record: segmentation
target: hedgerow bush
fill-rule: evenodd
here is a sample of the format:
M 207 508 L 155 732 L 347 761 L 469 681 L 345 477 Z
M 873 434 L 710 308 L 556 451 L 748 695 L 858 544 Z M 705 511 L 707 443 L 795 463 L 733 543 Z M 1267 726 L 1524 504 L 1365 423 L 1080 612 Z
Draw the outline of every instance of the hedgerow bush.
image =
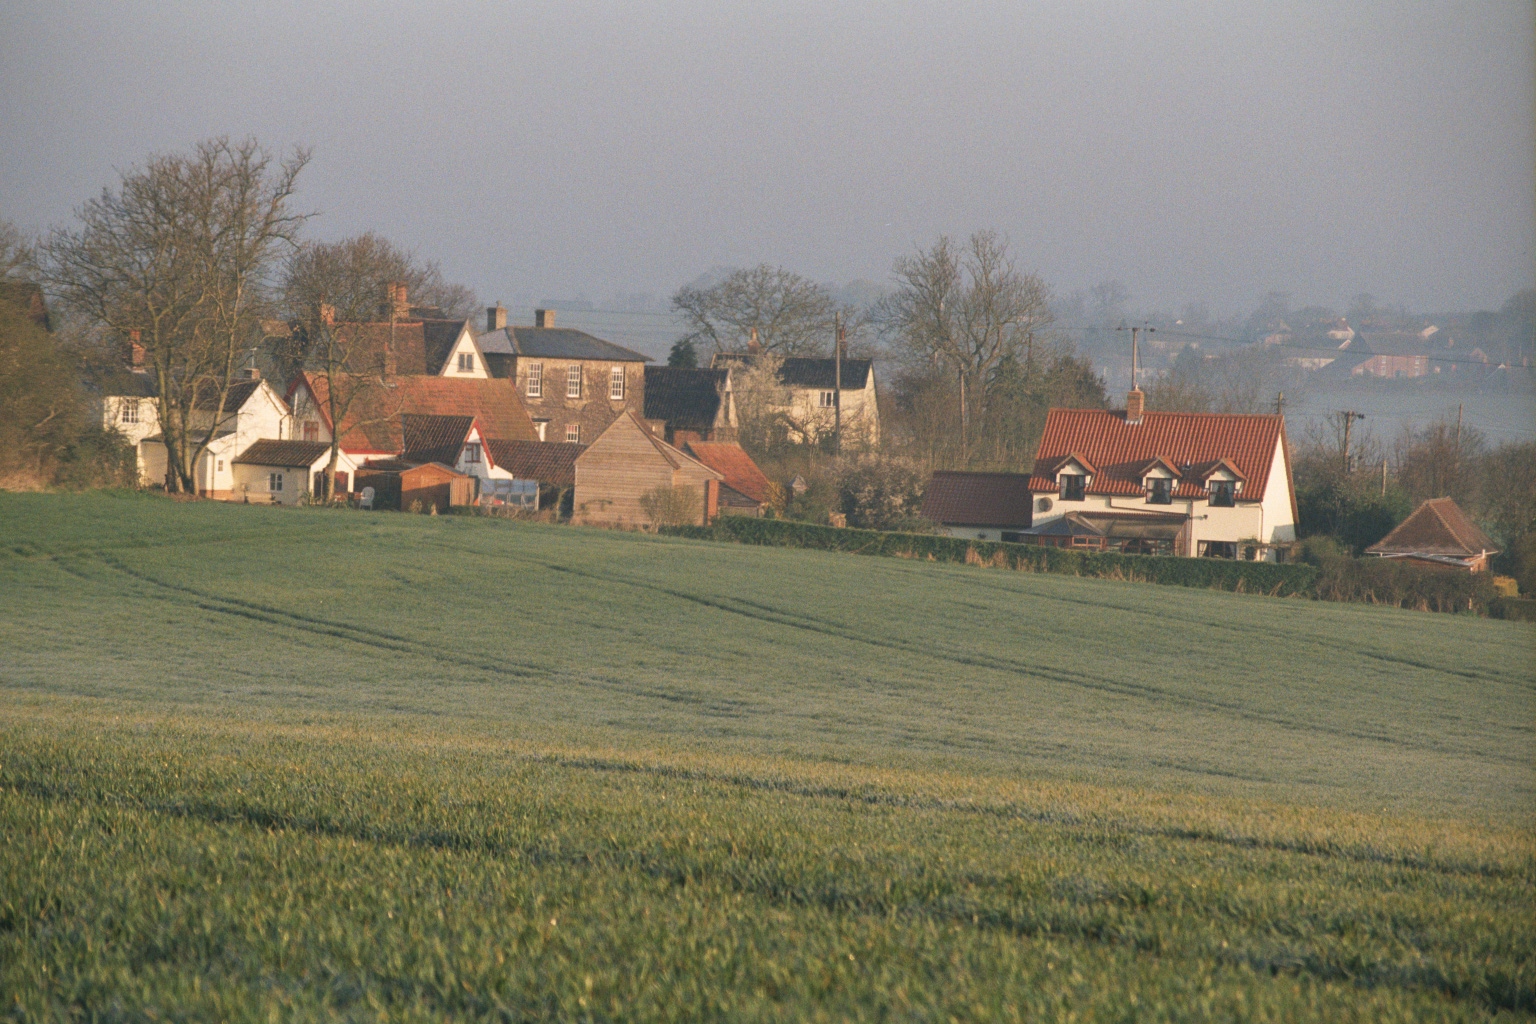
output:
M 1443 612 L 1487 612 L 1489 605 L 1499 597 L 1491 573 L 1472 573 L 1450 567 L 1440 568 L 1393 559 L 1348 557 L 1309 549 L 1304 549 L 1303 556 L 1314 563 L 1319 571 L 1314 587 L 1316 597 L 1323 600 L 1388 605 L 1417 610 Z
M 991 566 L 1010 569 L 1267 594 L 1279 596 L 1310 595 L 1319 570 L 1311 565 L 1099 553 L 1033 545 L 980 541 L 951 537 L 830 527 L 786 521 L 724 515 L 709 527 L 674 527 L 661 530 L 667 535 L 769 546 L 794 547 Z

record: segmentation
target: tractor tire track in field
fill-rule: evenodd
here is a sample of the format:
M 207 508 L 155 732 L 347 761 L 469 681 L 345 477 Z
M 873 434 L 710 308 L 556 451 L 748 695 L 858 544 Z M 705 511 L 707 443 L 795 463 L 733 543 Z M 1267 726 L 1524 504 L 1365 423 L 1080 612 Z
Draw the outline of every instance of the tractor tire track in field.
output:
M 1536 680 L 1525 674 L 1470 670 L 1410 658 L 1332 641 L 1324 637 L 1314 635 L 1307 638 L 1310 644 L 1334 651 L 1384 662 L 1394 666 L 1417 668 L 1480 682 L 1496 681 L 1530 692 L 1536 692 Z M 1219 629 L 1246 639 L 1256 634 L 1290 642 L 1296 639 L 1295 634 L 1271 627 L 1249 623 L 1234 625 L 1225 622 L 1191 618 L 1152 607 L 1053 595 L 1052 600 L 1169 621 L 1209 631 Z M 987 581 L 969 580 L 988 589 L 1008 593 L 1017 593 Z
M 1482 749 L 1466 750 L 1444 744 L 1411 740 L 1382 733 L 1299 721 L 1253 710 L 1235 703 L 1172 693 L 1153 686 L 1126 682 L 1116 682 L 1067 669 L 1047 667 L 988 655 L 968 653 L 891 638 L 876 639 L 855 630 L 740 598 L 711 598 L 612 573 L 596 572 L 519 555 L 507 555 L 529 564 L 606 583 L 617 583 L 665 595 L 724 612 L 878 648 L 970 667 L 984 668 L 1129 697 L 1154 700 L 1193 709 L 1277 726 L 1299 732 L 1317 733 L 1405 748 L 1520 765 L 1526 764 L 1522 758 L 1496 755 Z
M 111 568 L 153 588 L 186 596 L 188 603 L 202 610 L 244 618 L 286 628 L 344 640 L 387 652 L 413 655 L 525 680 L 548 681 L 548 677 L 540 672 L 505 663 L 481 659 L 402 635 L 343 622 L 302 615 L 254 602 L 210 594 L 185 585 L 166 582 L 127 567 L 109 556 L 98 554 L 98 558 Z

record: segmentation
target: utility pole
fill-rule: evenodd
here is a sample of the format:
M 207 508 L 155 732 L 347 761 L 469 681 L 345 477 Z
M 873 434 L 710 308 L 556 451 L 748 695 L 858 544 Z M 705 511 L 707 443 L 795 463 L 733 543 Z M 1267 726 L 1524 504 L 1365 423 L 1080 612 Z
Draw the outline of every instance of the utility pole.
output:
M 1364 420 L 1365 414 L 1352 411 L 1343 411 L 1338 414 L 1344 418 L 1343 470 L 1346 476 L 1350 473 L 1350 440 L 1352 423 L 1356 419 Z
M 1387 464 L 1384 458 L 1381 465 L 1381 478 L 1380 493 L 1383 498 L 1385 496 L 1387 485 Z
M 1127 330 L 1131 331 L 1132 344 L 1131 390 L 1137 390 L 1137 371 L 1139 363 L 1138 335 L 1142 330 L 1149 334 L 1156 332 L 1154 327 L 1148 326 L 1133 326 L 1128 328 L 1124 326 L 1120 326 L 1115 329 L 1121 331 Z
M 845 333 L 840 311 L 835 316 L 835 380 L 834 403 L 834 452 L 841 454 L 841 368 Z
M 1279 416 L 1283 414 L 1283 409 L 1285 401 L 1283 391 L 1278 391 L 1275 403 L 1275 415 Z

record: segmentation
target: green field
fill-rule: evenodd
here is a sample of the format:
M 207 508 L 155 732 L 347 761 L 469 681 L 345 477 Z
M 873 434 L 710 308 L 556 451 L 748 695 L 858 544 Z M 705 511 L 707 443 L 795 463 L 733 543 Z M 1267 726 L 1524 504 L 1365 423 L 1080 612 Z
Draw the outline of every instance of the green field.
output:
M 280 1019 L 1465 1020 L 1536 1015 L 1536 629 L 1503 621 L 486 520 L 176 503 L 149 497 L 0 495 L 0 1010 L 19 1019 Z

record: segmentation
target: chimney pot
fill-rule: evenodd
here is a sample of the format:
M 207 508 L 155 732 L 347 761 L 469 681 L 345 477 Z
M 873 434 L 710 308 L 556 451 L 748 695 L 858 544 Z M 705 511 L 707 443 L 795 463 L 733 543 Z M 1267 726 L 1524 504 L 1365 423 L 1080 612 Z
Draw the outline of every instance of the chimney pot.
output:
M 535 327 L 542 328 L 551 328 L 555 327 L 556 310 L 552 309 L 536 309 L 534 314 L 535 318 Z
M 262 376 L 261 370 L 257 367 L 252 366 L 246 368 L 244 372 L 247 380 L 260 380 Z
M 1145 403 L 1145 395 L 1139 388 L 1134 388 L 1127 394 L 1125 419 L 1127 423 L 1135 424 L 1142 422 Z
M 506 325 L 506 309 L 499 301 L 496 306 L 487 308 L 487 331 L 494 331 L 503 329 Z
M 752 327 L 747 347 L 748 352 L 755 355 L 761 352 L 761 346 L 758 337 L 758 332 L 756 327 Z

